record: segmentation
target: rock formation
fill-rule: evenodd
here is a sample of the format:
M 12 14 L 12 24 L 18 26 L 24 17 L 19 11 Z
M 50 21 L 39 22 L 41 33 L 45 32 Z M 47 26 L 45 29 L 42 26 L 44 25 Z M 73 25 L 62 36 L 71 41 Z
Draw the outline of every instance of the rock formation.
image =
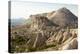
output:
M 34 15 L 30 15 L 30 24 L 28 24 L 20 26 L 16 26 L 16 27 L 11 29 L 11 40 L 12 38 L 11 43 L 12 49 L 11 47 L 12 51 L 14 48 L 15 52 L 17 49 L 18 53 L 20 50 L 20 52 L 25 51 L 32 51 L 47 50 L 59 50 L 72 49 L 76 49 L 78 48 L 77 33 L 78 33 L 77 30 L 78 23 L 78 19 L 71 11 L 66 8 L 62 8 L 56 11 L 54 11 L 47 13 L 38 14 Z M 18 46 L 19 49 L 18 50 L 16 46 Z M 22 49 L 23 48 L 25 49 Z

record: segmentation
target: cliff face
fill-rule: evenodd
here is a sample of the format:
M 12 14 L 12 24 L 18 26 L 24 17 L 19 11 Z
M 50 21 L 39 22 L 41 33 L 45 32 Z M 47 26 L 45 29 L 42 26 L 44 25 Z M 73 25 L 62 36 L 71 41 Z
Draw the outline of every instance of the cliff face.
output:
M 57 27 L 59 25 L 57 25 L 48 19 L 47 17 L 39 15 L 31 15 L 30 17 L 32 21 L 32 27 L 38 29 L 46 29 L 46 27 Z

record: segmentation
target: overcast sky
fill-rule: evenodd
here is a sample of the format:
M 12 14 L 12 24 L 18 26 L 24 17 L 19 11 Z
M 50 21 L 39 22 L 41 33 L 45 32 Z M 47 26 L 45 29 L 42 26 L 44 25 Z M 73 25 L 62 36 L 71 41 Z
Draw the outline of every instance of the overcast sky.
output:
M 31 14 L 33 14 L 44 13 L 53 11 L 63 7 L 65 7 L 75 14 L 77 17 L 78 15 L 78 6 L 77 5 L 65 4 L 58 4 L 52 3 L 48 3 L 34 2 L 26 2 L 28 1 L 24 2 L 20 2 L 14 1 L 16 2 L 11 2 L 11 17 L 12 19 L 15 18 L 13 19 L 18 18 L 23 18 L 28 19 Z

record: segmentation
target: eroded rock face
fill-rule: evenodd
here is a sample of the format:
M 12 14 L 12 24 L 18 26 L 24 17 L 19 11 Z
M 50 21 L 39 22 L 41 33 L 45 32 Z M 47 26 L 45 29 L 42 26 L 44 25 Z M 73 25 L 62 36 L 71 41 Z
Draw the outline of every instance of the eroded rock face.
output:
M 44 36 L 40 33 L 39 33 L 36 38 L 34 43 L 33 48 L 39 48 L 45 46 L 46 37 Z
M 50 21 L 47 17 L 38 15 L 31 15 L 30 18 L 32 19 L 33 23 L 31 27 L 31 28 L 42 29 L 46 29 L 47 27 L 56 26 L 57 26 L 57 25 Z
M 78 43 L 77 38 L 72 39 L 70 42 L 69 42 L 65 44 L 65 45 L 60 48 L 60 50 L 65 50 L 76 49 L 78 48 Z
M 59 48 L 59 50 L 66 50 L 73 49 L 77 49 L 78 47 L 77 34 L 75 30 L 74 29 L 71 33 L 70 31 L 71 35 L 67 40 L 63 42 Z
M 60 30 L 60 31 L 55 33 L 54 35 L 47 39 L 49 40 L 46 41 L 46 45 L 53 45 L 58 44 L 59 45 L 58 49 L 59 47 L 59 50 L 64 50 L 73 49 L 77 49 L 78 46 L 77 37 L 76 31 L 75 33 L 73 29 L 73 32 L 72 32 L 65 30 L 64 31 Z
M 70 38 L 72 35 L 70 32 L 67 31 L 63 33 L 63 38 L 62 42 L 63 42 Z
M 63 31 L 60 30 L 56 36 L 55 40 L 59 43 L 61 43 L 63 39 Z
M 53 35 L 49 38 L 48 39 L 46 42 L 47 45 L 54 44 L 54 42 L 61 44 L 63 39 L 63 35 L 64 31 L 61 29 L 59 30 L 54 32 L 54 35 Z
M 47 45 L 53 45 L 55 41 L 55 37 L 57 33 L 54 34 L 54 35 L 47 39 L 46 44 Z

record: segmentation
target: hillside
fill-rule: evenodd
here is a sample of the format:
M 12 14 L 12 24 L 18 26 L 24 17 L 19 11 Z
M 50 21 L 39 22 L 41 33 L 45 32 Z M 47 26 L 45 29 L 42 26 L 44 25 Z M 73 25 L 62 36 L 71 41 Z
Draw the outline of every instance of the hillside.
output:
M 51 51 L 56 50 L 64 50 L 77 49 L 78 47 L 77 34 L 78 36 L 77 32 L 78 26 L 77 28 L 78 24 L 78 19 L 71 11 L 66 8 L 62 8 L 56 11 L 51 11 L 53 12 L 38 14 L 34 15 L 30 15 L 29 19 L 27 20 L 30 20 L 29 23 L 23 24 L 25 25 L 17 26 L 11 29 L 11 43 L 10 41 L 11 45 L 11 52 L 26 52 L 41 51 L 49 51 L 53 50 Z
M 77 20 L 78 21 L 77 15 L 76 17 L 71 11 L 64 7 L 56 11 L 49 17 L 48 18 L 54 22 L 56 24 L 62 27 L 72 26 L 72 28 L 76 28 L 78 24 Z M 74 27 L 74 25 L 75 25 L 75 26 Z

